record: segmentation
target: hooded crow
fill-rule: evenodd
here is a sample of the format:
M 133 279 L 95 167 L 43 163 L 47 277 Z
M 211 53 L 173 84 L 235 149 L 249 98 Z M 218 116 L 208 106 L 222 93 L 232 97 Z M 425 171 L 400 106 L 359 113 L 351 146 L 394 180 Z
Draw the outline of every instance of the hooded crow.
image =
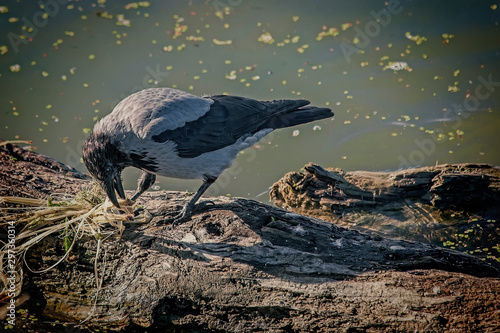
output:
M 203 183 L 188 203 L 174 219 L 174 223 L 181 221 L 189 217 L 196 202 L 225 169 L 229 168 L 239 152 L 253 145 L 273 130 L 297 125 L 330 117 L 334 115 L 330 109 L 307 106 L 310 102 L 306 100 L 287 100 L 259 101 L 249 98 L 226 95 L 199 97 L 180 90 L 168 88 L 150 88 L 135 93 L 120 101 L 111 113 L 97 122 L 83 146 L 83 161 L 88 170 L 104 190 L 111 202 L 119 208 L 116 191 L 121 198 L 125 199 L 125 194 L 122 184 L 121 173 L 124 168 L 131 166 L 142 170 L 136 191 L 132 198 L 133 202 L 155 182 L 156 175 L 184 179 L 202 179 Z

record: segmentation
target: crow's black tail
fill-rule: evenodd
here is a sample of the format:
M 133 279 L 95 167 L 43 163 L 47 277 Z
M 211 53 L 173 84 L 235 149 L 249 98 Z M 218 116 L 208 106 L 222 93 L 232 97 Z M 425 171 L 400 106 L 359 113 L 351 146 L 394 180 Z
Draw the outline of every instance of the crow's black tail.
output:
M 272 112 L 272 116 L 267 123 L 268 126 L 274 129 L 285 128 L 334 116 L 334 114 L 330 109 L 311 106 L 307 106 L 310 102 L 306 100 L 280 100 L 278 101 L 264 102 Z

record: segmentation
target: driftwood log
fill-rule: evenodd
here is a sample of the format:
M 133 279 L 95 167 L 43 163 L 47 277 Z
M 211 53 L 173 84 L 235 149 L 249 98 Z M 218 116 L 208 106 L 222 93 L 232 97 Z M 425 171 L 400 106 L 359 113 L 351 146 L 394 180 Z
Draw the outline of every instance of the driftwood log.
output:
M 318 165 L 309 162 L 302 172 L 290 172 L 273 185 L 270 192 L 270 197 L 278 206 L 298 213 L 316 217 L 357 230 L 389 237 L 403 236 L 407 239 L 442 244 L 442 239 L 452 239 L 453 233 L 469 230 L 472 224 L 476 226 L 475 235 L 478 245 L 489 243 L 496 245 L 500 244 L 500 168 L 485 164 L 448 164 L 390 172 L 369 172 L 365 171 L 345 172 L 339 169 L 325 169 Z M 500 266 L 494 259 L 493 264 Z
M 498 270 L 472 256 L 455 251 L 415 242 L 385 238 L 339 227 L 331 223 L 246 199 L 218 197 L 199 205 L 190 220 L 174 228 L 158 224 L 189 200 L 188 194 L 175 192 L 146 192 L 138 202 L 153 214 L 153 220 L 147 225 L 128 225 L 121 239 L 109 240 L 103 245 L 107 257 L 103 288 L 98 297 L 96 312 L 85 324 L 101 330 L 157 328 L 162 331 L 213 332 L 414 332 L 494 332 L 500 330 L 500 283 Z M 75 323 L 87 317 L 91 309 L 95 293 L 94 263 L 95 239 L 86 239 L 79 242 L 72 255 L 54 269 L 42 274 L 27 273 L 25 288 L 31 298 L 25 306 L 38 308 L 43 320 L 27 328 L 39 331 L 46 325 L 56 331 L 64 321 Z M 56 161 L 8 144 L 0 148 L 0 195 L 22 195 L 40 198 L 54 192 L 76 192 L 89 183 L 88 177 Z M 29 250 L 26 260 L 34 268 L 44 268 L 58 260 L 64 251 L 61 239 L 55 235 Z

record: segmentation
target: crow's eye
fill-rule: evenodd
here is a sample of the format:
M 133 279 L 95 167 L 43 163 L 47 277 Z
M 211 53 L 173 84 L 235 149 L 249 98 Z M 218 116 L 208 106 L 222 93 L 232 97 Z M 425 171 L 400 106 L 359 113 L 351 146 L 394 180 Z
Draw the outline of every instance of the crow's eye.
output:
M 106 167 L 104 171 L 105 171 L 106 175 L 107 174 L 111 173 L 112 169 L 109 165 L 108 167 Z

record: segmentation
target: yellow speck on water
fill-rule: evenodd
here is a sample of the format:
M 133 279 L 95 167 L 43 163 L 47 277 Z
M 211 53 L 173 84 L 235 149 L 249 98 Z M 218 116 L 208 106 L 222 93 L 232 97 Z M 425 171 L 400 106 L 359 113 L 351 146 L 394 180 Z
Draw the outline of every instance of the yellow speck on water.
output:
M 48 106 L 47 104 L 45 108 L 47 109 L 51 109 L 52 107 L 51 103 L 50 105 L 49 103 Z
M 42 71 L 42 76 L 45 77 L 49 76 L 49 73 L 45 71 Z
M 85 88 L 89 87 L 89 84 L 88 83 L 83 83 L 83 87 L 87 87 Z
M 19 72 L 21 70 L 21 66 L 19 64 L 15 64 L 10 66 L 9 65 L 9 69 L 12 71 L 10 72 Z
M 287 83 L 286 79 L 285 81 L 284 79 L 282 82 L 283 85 L 286 85 Z
M 231 64 L 231 60 L 225 60 L 225 64 Z

